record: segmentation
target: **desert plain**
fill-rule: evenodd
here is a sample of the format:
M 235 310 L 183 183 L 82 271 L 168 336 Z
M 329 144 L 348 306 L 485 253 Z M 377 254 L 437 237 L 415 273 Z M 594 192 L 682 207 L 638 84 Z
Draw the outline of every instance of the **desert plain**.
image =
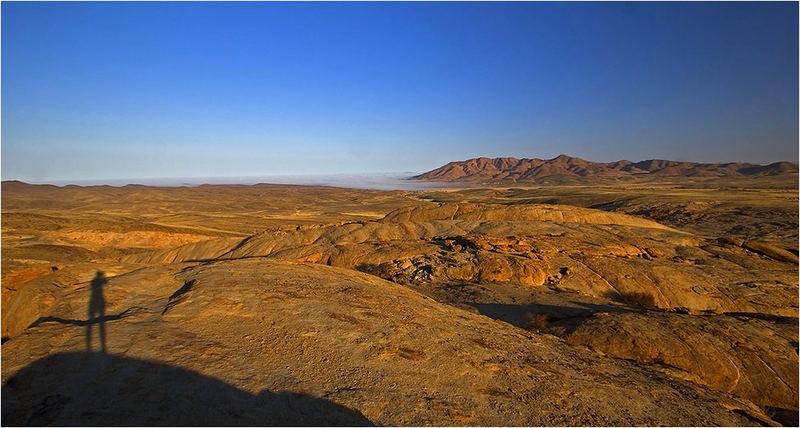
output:
M 517 183 L 452 180 L 452 186 L 416 191 L 386 191 L 267 184 L 181 187 L 32 185 L 13 181 L 2 182 L 2 421 L 4 425 L 712 425 L 796 425 L 798 412 L 798 205 L 797 172 L 755 177 L 666 177 L 650 180 L 590 180 Z

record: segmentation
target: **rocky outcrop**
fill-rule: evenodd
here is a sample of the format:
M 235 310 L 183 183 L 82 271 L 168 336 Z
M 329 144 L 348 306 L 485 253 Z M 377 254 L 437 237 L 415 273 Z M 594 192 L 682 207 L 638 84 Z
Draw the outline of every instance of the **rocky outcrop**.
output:
M 397 282 L 436 285 L 457 284 L 463 282 L 512 283 L 527 286 L 541 286 L 626 302 L 635 301 L 665 309 L 681 307 L 696 313 L 748 312 L 787 316 L 796 316 L 796 264 L 763 256 L 742 247 L 677 231 L 654 222 L 626 215 L 574 207 L 537 205 L 512 207 L 485 204 L 430 204 L 393 211 L 380 220 L 355 222 L 316 228 L 258 234 L 232 245 L 232 241 L 209 240 L 171 250 L 126 256 L 123 261 L 129 263 L 168 263 L 198 260 L 264 257 L 276 260 L 311 262 L 362 270 Z
M 756 421 L 769 422 L 768 416 L 746 402 L 646 371 L 632 363 L 599 357 L 593 352 L 573 347 L 554 337 L 532 333 L 437 302 L 407 288 L 359 272 L 314 264 L 275 263 L 254 258 L 187 267 L 153 267 L 109 278 L 107 313 L 117 316 L 106 322 L 109 357 L 91 356 L 79 365 L 82 355 L 66 354 L 84 349 L 84 328 L 72 321 L 82 319 L 85 302 L 82 292 L 65 295 L 36 325 L 3 345 L 3 420 L 32 424 L 67 424 L 77 419 L 107 423 L 119 420 L 182 425 L 197 420 L 192 408 L 214 421 L 226 407 L 236 409 L 231 417 L 251 422 L 275 409 L 272 405 L 306 396 L 308 408 L 325 410 L 308 416 L 313 423 L 330 411 L 339 416 L 331 420 L 359 424 L 394 425 L 748 425 Z M 193 285 L 165 312 L 171 296 L 189 281 Z M 145 403 L 153 408 L 154 421 L 133 413 Z M 263 401 L 267 407 L 253 414 L 241 413 Z M 195 386 L 201 389 L 179 399 L 177 395 Z M 219 399 L 205 402 L 217 392 Z
M 598 313 L 586 319 L 576 318 L 553 322 L 547 325 L 548 331 L 562 337 L 569 343 L 587 346 L 606 355 L 655 365 L 671 375 L 709 386 L 714 389 L 746 398 L 763 406 L 786 409 L 796 408 L 798 397 L 798 359 L 797 348 L 798 336 L 796 319 L 787 319 L 774 322 L 747 317 L 699 317 L 653 312 Z

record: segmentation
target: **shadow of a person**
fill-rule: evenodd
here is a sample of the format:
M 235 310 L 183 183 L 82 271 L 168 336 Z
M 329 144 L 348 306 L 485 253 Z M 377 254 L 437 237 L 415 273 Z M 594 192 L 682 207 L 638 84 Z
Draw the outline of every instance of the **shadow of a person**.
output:
M 90 283 L 90 295 L 88 307 L 88 320 L 86 328 L 86 341 L 87 351 L 92 352 L 92 326 L 98 323 L 101 352 L 106 353 L 105 307 L 105 300 L 103 290 L 109 283 L 103 271 L 97 271 L 95 276 Z

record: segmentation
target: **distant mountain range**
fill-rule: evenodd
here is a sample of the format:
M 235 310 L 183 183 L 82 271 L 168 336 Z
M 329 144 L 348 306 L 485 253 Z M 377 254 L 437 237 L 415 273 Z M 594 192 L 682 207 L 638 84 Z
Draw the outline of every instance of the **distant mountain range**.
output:
M 777 162 L 767 165 L 761 165 L 746 163 L 696 163 L 653 159 L 636 162 L 624 160 L 607 163 L 594 162 L 564 155 L 551 159 L 518 159 L 513 157 L 493 158 L 482 157 L 461 161 L 451 162 L 437 169 L 412 177 L 417 180 L 436 181 L 526 182 L 535 183 L 553 183 L 586 182 L 594 179 L 613 180 L 652 178 L 695 177 L 699 178 L 738 177 L 794 176 L 798 173 L 798 165 L 790 162 Z

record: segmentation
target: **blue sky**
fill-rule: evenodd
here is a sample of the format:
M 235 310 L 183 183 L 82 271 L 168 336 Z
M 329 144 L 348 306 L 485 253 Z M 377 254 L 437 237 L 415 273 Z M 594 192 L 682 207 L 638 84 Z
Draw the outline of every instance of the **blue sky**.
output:
M 731 161 L 767 162 L 798 159 L 798 7 L 796 3 L 338 3 L 2 3 L 2 178 L 36 181 L 168 177 L 190 177 L 424 171 L 450 161 L 480 156 L 552 157 L 564 153 L 598 161 L 658 158 L 712 162 Z

